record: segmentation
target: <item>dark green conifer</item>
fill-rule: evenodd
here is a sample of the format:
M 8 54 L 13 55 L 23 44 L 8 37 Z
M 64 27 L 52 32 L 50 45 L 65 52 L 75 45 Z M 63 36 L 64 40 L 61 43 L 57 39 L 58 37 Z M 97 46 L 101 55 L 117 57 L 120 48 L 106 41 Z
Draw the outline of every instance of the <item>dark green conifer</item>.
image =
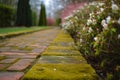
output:
M 46 26 L 47 25 L 46 14 L 46 9 L 44 3 L 42 1 L 41 6 L 41 7 L 39 19 L 39 26 Z
M 26 27 L 32 26 L 32 18 L 31 11 L 30 7 L 29 0 L 19 0 L 17 10 L 17 14 L 16 25 L 19 26 L 28 26 Z

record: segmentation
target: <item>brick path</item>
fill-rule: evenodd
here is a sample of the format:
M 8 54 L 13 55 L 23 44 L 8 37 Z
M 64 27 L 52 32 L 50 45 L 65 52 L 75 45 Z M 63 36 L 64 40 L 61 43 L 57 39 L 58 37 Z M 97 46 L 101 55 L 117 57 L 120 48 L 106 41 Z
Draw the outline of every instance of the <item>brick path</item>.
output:
M 58 34 L 58 35 L 42 54 L 41 56 L 33 67 L 27 72 L 23 78 L 23 80 L 99 80 L 99 78 L 97 74 L 96 75 L 95 71 L 87 62 L 82 56 L 79 51 L 74 48 L 73 46 L 76 46 L 72 43 L 74 43 L 73 39 L 71 38 L 69 34 L 67 34 L 62 31 Z
M 59 30 L 58 28 L 52 28 L 54 29 L 45 30 L 24 35 L 15 37 L 13 38 L 8 39 L 4 41 L 0 41 L 0 80 L 20 80 L 21 78 L 30 66 L 34 64 L 37 59 L 41 54 L 50 43 L 56 36 L 58 34 Z

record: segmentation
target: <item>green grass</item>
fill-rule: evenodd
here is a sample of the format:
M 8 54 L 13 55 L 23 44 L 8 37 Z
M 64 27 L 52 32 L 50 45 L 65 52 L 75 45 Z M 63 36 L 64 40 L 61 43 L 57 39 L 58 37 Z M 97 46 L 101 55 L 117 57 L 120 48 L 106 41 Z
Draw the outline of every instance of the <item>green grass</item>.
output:
M 23 27 L 14 27 L 12 28 L 0 28 L 0 34 L 7 34 L 17 32 L 28 31 L 39 30 L 44 29 L 49 27 L 29 27 L 31 28 Z

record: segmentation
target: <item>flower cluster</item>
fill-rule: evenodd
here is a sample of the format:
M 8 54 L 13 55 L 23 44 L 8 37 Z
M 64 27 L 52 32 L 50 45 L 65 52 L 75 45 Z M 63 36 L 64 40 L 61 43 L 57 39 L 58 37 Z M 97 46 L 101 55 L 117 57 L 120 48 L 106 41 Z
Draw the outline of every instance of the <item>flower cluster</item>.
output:
M 114 67 L 120 64 L 114 63 L 120 60 L 119 56 L 120 48 L 119 49 L 120 43 L 120 9 L 119 7 L 120 5 L 116 4 L 113 0 L 106 0 L 108 1 L 100 2 L 94 2 L 86 4 L 81 8 L 80 9 L 73 12 L 73 15 L 70 16 L 66 18 L 64 23 L 63 24 L 63 28 L 71 34 L 75 40 L 77 46 L 81 53 L 85 56 L 91 56 L 96 57 L 96 56 L 100 58 L 99 64 L 98 65 L 102 64 L 102 67 L 106 67 L 106 65 L 103 65 L 103 63 L 112 66 L 112 63 Z M 111 61 L 111 57 L 112 55 L 113 59 Z M 118 1 L 119 3 L 119 0 L 116 0 L 116 2 Z M 111 72 L 113 70 L 113 66 L 112 68 Z M 113 57 L 116 56 L 117 54 L 117 57 Z M 107 61 L 107 62 L 104 61 L 108 60 Z M 107 70 L 106 73 L 107 75 Z M 101 57 L 102 55 L 102 59 Z M 106 54 L 107 53 L 109 54 Z

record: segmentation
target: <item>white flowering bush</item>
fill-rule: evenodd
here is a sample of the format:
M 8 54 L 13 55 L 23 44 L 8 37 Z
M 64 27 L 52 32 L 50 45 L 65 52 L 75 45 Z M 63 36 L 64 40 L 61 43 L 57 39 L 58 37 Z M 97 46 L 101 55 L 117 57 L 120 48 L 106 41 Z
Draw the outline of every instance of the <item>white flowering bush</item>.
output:
M 87 4 L 86 4 L 81 8 L 78 10 L 74 11 L 73 15 L 70 16 L 66 18 L 66 20 L 63 25 L 63 29 L 64 29 L 70 33 L 71 35 L 75 40 L 77 46 L 80 51 L 96 70 L 96 71 L 103 79 L 110 80 L 116 80 L 120 79 L 120 61 L 119 63 L 120 57 L 120 36 L 120 4 L 119 0 L 114 0 L 116 1 L 110 0 L 106 0 L 108 1 L 100 2 L 94 2 Z

